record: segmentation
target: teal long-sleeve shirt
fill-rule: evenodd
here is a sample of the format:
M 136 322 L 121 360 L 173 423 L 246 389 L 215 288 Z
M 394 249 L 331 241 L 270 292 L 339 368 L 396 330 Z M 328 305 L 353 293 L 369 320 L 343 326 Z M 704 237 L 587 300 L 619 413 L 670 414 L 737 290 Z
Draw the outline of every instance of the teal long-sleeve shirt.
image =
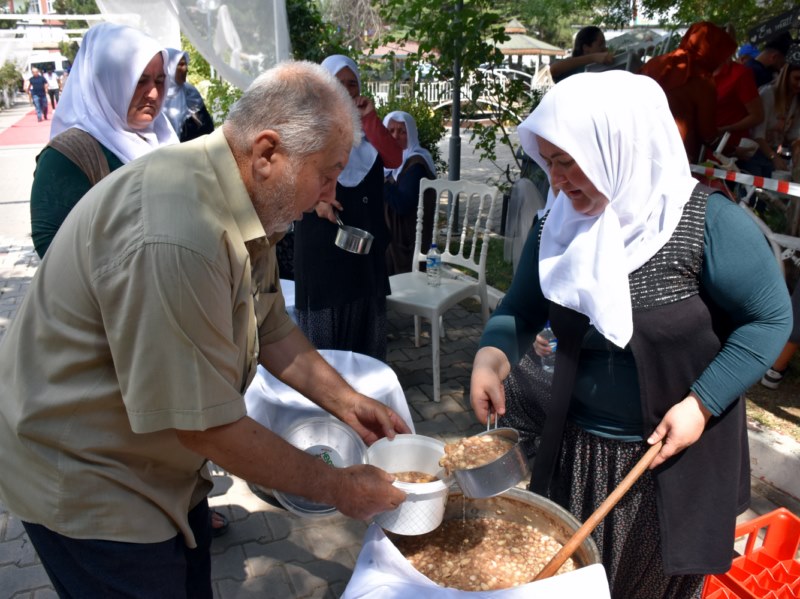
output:
M 761 233 L 743 209 L 719 194 L 711 194 L 708 199 L 704 232 L 705 248 L 700 284 L 702 289 L 715 304 L 731 318 L 734 329 L 719 353 L 690 388 L 714 415 L 718 415 L 762 376 L 779 354 L 791 330 L 792 315 L 788 292 L 775 259 Z M 629 439 L 641 436 L 641 420 L 638 382 L 631 354 L 620 354 L 614 359 L 598 358 L 596 349 L 581 354 L 571 414 L 586 429 L 607 436 Z M 541 291 L 538 269 L 538 222 L 528 238 L 511 287 L 484 330 L 480 345 L 497 347 L 506 354 L 512 364 L 516 363 L 530 346 L 536 333 L 543 328 L 548 316 L 549 303 Z M 601 372 L 605 384 L 587 384 Z M 606 393 L 611 382 L 614 386 L 614 394 Z

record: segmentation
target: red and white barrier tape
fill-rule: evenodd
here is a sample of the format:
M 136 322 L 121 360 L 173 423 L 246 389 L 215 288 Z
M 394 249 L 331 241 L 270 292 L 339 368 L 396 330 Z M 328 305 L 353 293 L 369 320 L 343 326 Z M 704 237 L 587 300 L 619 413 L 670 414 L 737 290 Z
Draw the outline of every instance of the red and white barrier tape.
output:
M 691 171 L 696 174 L 754 186 L 792 196 L 800 197 L 800 183 L 796 183 L 787 181 L 757 176 L 734 171 L 731 171 L 698 165 L 690 165 Z

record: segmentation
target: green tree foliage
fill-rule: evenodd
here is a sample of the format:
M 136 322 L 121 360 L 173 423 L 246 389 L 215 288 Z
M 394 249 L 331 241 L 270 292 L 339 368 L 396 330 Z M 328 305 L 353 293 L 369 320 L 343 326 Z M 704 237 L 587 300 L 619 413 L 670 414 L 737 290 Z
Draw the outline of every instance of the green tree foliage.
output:
M 0 103 L 5 102 L 1 93 L 5 90 L 14 90 L 22 88 L 23 80 L 23 76 L 17 68 L 15 64 L 7 60 L 0 68 Z
M 55 13 L 62 14 L 78 15 L 89 14 L 95 15 L 100 13 L 95 0 L 55 0 L 53 3 L 53 9 Z M 86 28 L 90 25 L 85 21 L 69 20 L 65 22 L 65 28 L 69 29 Z M 63 55 L 69 57 L 66 53 Z
M 306 60 L 319 63 L 328 55 L 339 53 L 348 53 L 342 37 L 331 24 L 324 22 L 318 7 L 314 0 L 287 0 L 286 5 L 293 56 L 296 60 Z
M 409 56 L 406 65 L 407 70 L 414 73 L 419 62 L 424 61 L 434 64 L 444 78 L 453 76 L 453 66 L 457 58 L 461 68 L 462 82 L 470 81 L 469 95 L 461 100 L 464 120 L 482 124 L 473 124 L 471 135 L 483 158 L 495 163 L 499 170 L 493 181 L 504 187 L 520 175 L 521 167 L 509 129 L 528 114 L 533 100 L 522 82 L 493 74 L 503 66 L 504 58 L 496 44 L 509 39 L 504 30 L 505 18 L 503 13 L 496 10 L 496 0 L 466 0 L 462 3 L 448 0 L 442 4 L 433 5 L 426 0 L 384 0 L 384 21 L 396 23 L 396 32 L 388 36 L 390 40 L 402 43 L 411 40 L 419 42 L 419 51 Z M 515 161 L 513 168 L 496 163 L 496 147 L 499 142 L 508 146 Z

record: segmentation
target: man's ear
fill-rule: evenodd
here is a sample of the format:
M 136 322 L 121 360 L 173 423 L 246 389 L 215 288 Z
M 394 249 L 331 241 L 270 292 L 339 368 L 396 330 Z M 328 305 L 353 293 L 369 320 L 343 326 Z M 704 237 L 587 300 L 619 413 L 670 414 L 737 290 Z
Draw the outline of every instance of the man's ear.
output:
M 256 181 L 268 179 L 271 175 L 277 153 L 277 149 L 280 144 L 280 136 L 276 131 L 268 129 L 260 132 L 254 141 L 252 146 L 251 153 L 253 176 Z

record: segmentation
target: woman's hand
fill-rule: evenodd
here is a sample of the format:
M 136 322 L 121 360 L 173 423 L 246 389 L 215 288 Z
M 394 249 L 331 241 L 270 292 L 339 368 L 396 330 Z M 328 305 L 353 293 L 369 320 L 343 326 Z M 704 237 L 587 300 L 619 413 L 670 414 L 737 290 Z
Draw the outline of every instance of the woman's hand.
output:
M 614 52 L 609 51 L 591 54 L 593 63 L 604 64 L 609 64 L 613 63 L 614 59 Z
M 690 393 L 686 398 L 671 408 L 665 415 L 652 434 L 648 437 L 647 442 L 652 445 L 659 440 L 664 440 L 664 444 L 661 450 L 649 467 L 655 468 L 697 441 L 703 432 L 708 421 L 712 414 L 702 403 L 694 393 Z
M 470 386 L 470 399 L 472 407 L 478 420 L 482 423 L 486 423 L 492 412 L 502 416 L 505 412 L 505 396 L 502 382 L 510 372 L 510 364 L 504 353 L 496 347 L 484 347 L 478 351 L 474 360 Z
M 549 356 L 553 353 L 548 341 L 543 337 L 539 334 L 537 334 L 534 343 L 534 352 L 540 357 L 545 357 Z
M 331 203 L 325 202 L 318 202 L 315 207 L 315 211 L 318 216 L 335 224 L 337 224 L 336 216 L 334 209 L 341 211 L 343 206 L 335 199 Z
M 363 96 L 357 96 L 354 100 L 356 108 L 361 118 L 363 118 L 369 114 L 375 111 L 375 107 L 373 102 L 370 98 Z

